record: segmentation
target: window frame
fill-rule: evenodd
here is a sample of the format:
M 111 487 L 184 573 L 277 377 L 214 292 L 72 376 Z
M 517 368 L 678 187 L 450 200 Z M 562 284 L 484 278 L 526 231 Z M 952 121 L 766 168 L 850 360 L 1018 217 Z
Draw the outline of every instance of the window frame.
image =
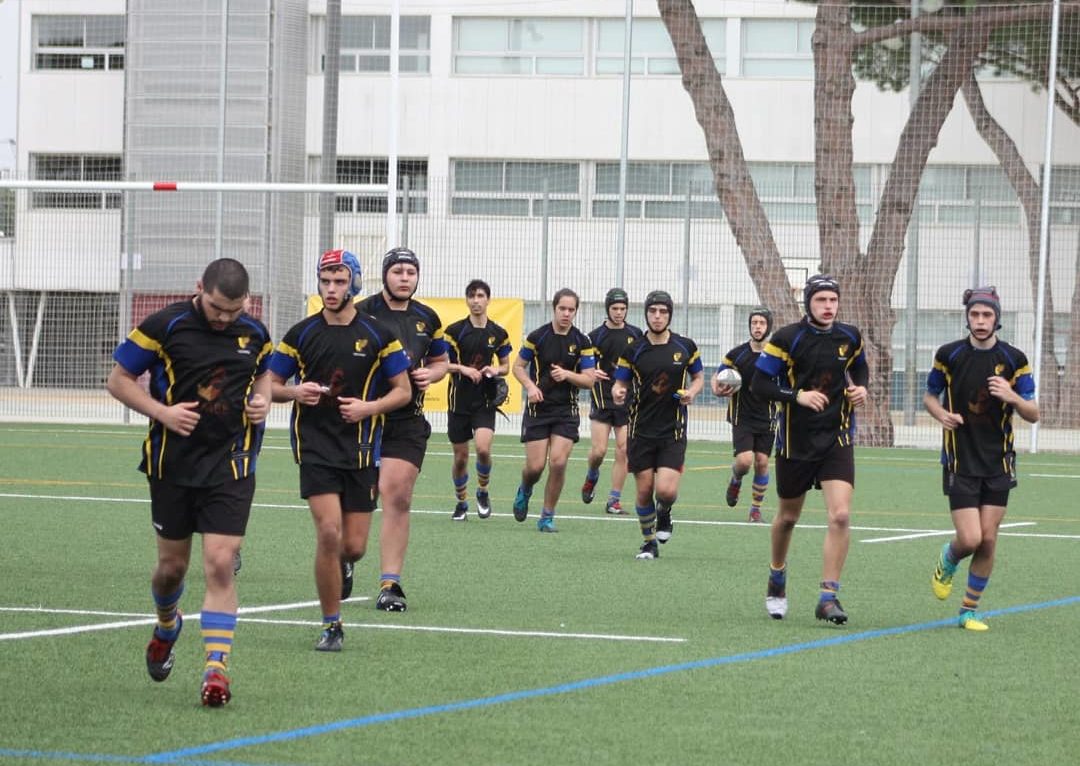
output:
M 36 180 L 54 180 L 88 182 L 101 181 L 124 181 L 123 154 L 42 152 L 30 154 L 31 179 Z M 30 208 L 40 210 L 50 209 L 119 210 L 122 206 L 122 193 L 103 191 L 65 191 L 35 191 L 31 193 Z M 115 171 L 88 170 L 89 164 L 104 161 L 116 163 Z M 43 162 L 56 162 L 56 169 L 41 168 Z M 61 167 L 60 161 L 68 162 L 67 167 Z M 77 167 L 69 163 L 76 160 Z
M 587 17 L 564 17 L 522 16 L 512 17 L 454 16 L 452 23 L 452 72 L 453 76 L 476 77 L 547 77 L 564 78 L 585 76 L 589 69 L 589 58 L 591 19 Z M 513 47 L 512 41 L 515 36 L 514 26 L 537 22 L 576 22 L 579 33 L 578 50 L 537 50 Z M 460 50 L 461 25 L 476 21 L 504 23 L 504 46 L 503 50 Z M 516 62 L 527 65 L 527 71 L 483 71 L 479 70 L 463 71 L 460 65 L 464 61 Z M 540 71 L 542 61 L 559 62 L 577 62 L 577 71 Z
M 390 72 L 390 46 L 375 48 L 373 31 L 373 46 L 368 48 L 342 45 L 339 52 L 340 62 L 339 72 L 343 75 L 384 75 Z M 431 14 L 408 14 L 400 17 L 403 26 L 406 21 L 427 21 L 427 48 L 405 47 L 399 40 L 399 74 L 405 76 L 431 76 Z M 324 75 L 326 54 L 326 15 L 311 15 L 311 74 Z M 342 14 L 344 38 L 344 24 L 353 19 L 366 19 L 375 24 L 382 20 L 389 24 L 392 16 L 377 14 Z M 385 68 L 359 69 L 360 59 L 380 57 L 385 59 Z M 407 60 L 416 60 L 418 68 L 408 68 L 401 65 Z M 345 59 L 352 57 L 352 66 L 346 68 Z
M 51 71 L 70 72 L 115 72 L 124 70 L 126 62 L 126 17 L 122 14 L 33 14 L 32 19 L 32 43 L 31 70 L 37 72 Z M 40 45 L 40 39 L 42 32 L 41 25 L 44 20 L 57 20 L 68 19 L 81 21 L 81 45 Z M 88 27 L 90 19 L 108 18 L 120 21 L 124 31 L 124 38 L 122 43 L 110 46 L 90 45 L 86 43 L 90 31 Z M 42 65 L 43 57 L 79 57 L 84 65 L 75 67 Z M 96 62 L 100 57 L 102 66 L 84 66 L 88 58 Z
M 449 214 L 454 217 L 481 216 L 532 219 L 544 217 L 555 218 L 583 218 L 586 200 L 582 178 L 585 162 L 574 160 L 537 160 L 474 158 L 451 159 Z M 548 210 L 544 210 L 545 194 L 542 189 L 519 188 L 529 175 L 545 168 L 558 172 L 561 168 L 567 172 L 567 178 L 573 178 L 573 190 L 549 191 L 546 195 Z M 468 164 L 478 166 L 488 166 L 494 171 L 498 165 L 499 189 L 458 189 L 460 174 Z

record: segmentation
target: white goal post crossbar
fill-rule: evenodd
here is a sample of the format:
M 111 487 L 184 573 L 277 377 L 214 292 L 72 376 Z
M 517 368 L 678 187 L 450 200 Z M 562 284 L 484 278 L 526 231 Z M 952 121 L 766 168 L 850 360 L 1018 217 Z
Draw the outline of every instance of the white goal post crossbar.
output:
M 89 181 L 0 179 L 0 189 L 57 190 L 68 190 L 91 189 L 98 191 L 123 192 L 127 191 L 142 192 L 245 192 L 300 193 L 373 194 L 386 193 L 388 184 L 336 184 L 302 183 L 233 182 L 142 181 Z

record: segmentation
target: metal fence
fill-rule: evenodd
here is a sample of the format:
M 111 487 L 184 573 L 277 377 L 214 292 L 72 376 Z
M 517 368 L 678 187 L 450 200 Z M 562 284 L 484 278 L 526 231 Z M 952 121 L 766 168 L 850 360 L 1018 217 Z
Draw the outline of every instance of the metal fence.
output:
M 245 254 L 260 235 L 264 244 L 244 259 L 252 275 L 253 309 L 267 322 L 275 339 L 303 315 L 306 296 L 315 291 L 314 265 L 319 248 L 319 195 L 314 185 L 189 184 L 192 190 L 161 193 L 148 184 L 69 183 L 50 186 L 20 180 L 0 182 L 0 283 L 7 304 L 0 314 L 0 419 L 122 422 L 129 415 L 102 392 L 114 347 L 143 316 L 170 301 L 190 294 L 204 266 L 218 252 L 229 256 L 234 236 L 243 238 Z M 674 329 L 696 339 L 708 369 L 745 338 L 747 309 L 759 302 L 748 268 L 710 189 L 689 185 L 680 193 L 670 188 L 632 187 L 623 254 L 616 253 L 618 223 L 601 173 L 577 171 L 576 186 L 540 173 L 533 187 L 488 192 L 458 178 L 424 178 L 398 197 L 400 242 L 414 248 L 423 262 L 418 297 L 461 297 L 466 283 L 476 277 L 490 282 L 495 296 L 523 299 L 526 332 L 550 319 L 550 294 L 571 286 L 583 299 L 576 324 L 587 332 L 603 320 L 603 296 L 621 266 L 632 302 L 631 321 L 642 321 L 639 301 L 652 289 L 666 289 L 677 299 Z M 980 185 L 978 172 L 966 172 L 961 192 L 945 196 L 928 187 L 920 196 L 917 232 L 920 257 L 916 288 L 909 291 L 904 263 L 898 273 L 891 306 L 901 314 L 893 344 L 895 373 L 889 395 L 898 445 L 936 446 L 941 430 L 904 394 L 907 375 L 924 379 L 935 347 L 964 333 L 961 292 L 976 282 L 996 283 L 1004 301 L 1003 337 L 1032 354 L 1035 323 L 1035 277 L 1028 265 L 1028 234 L 1019 204 L 993 178 Z M 1080 174 L 1060 172 L 1053 197 L 1048 275 L 1055 307 L 1053 353 L 1059 367 L 1042 376 L 1063 374 L 1070 347 L 1070 314 L 1080 253 Z M 818 267 L 818 236 L 812 201 L 793 184 L 759 185 L 794 294 Z M 334 244 L 354 251 L 361 259 L 369 292 L 381 288 L 379 263 L 386 248 L 384 191 L 376 186 L 337 187 Z M 271 247 L 272 223 L 250 232 L 234 210 L 263 209 L 270 220 L 277 210 L 301 211 L 302 245 L 296 253 Z M 726 439 L 722 404 L 707 394 L 691 420 L 694 438 Z M 1078 450 L 1080 435 L 1065 417 L 1063 427 L 1041 429 L 1040 449 Z M 880 169 L 870 168 L 860 211 L 865 245 L 873 218 Z M 905 369 L 907 295 L 917 295 L 914 370 Z M 190 232 L 165 231 L 173 246 L 157 253 L 148 232 L 184 220 Z M 1018 442 L 1024 447 L 1029 433 L 1025 424 L 1018 429 Z M 227 225 L 215 225 L 221 209 Z

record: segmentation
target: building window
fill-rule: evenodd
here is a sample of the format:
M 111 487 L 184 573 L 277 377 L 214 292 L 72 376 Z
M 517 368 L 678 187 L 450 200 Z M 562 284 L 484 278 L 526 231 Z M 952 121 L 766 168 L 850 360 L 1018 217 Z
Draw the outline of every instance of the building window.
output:
M 386 73 L 390 71 L 391 16 L 360 16 L 348 15 L 341 18 L 340 73 Z M 430 16 L 404 16 L 400 16 L 399 40 L 399 72 L 404 73 L 426 74 L 430 72 Z M 313 69 L 317 74 L 325 70 L 326 16 L 313 16 L 312 21 L 312 50 L 317 56 Z
M 457 160 L 452 163 L 452 185 L 451 214 L 465 215 L 581 217 L 580 181 L 580 164 L 573 162 L 548 162 L 469 160 Z
M 742 74 L 746 77 L 813 79 L 814 70 L 811 40 L 814 29 L 814 20 L 792 20 L 747 18 L 742 20 Z
M 1001 167 L 927 166 L 921 176 L 918 196 L 920 223 L 965 224 L 995 224 L 1018 225 L 1022 222 L 1018 200 Z
M 549 76 L 582 76 L 585 70 L 585 51 L 586 25 L 584 19 L 560 18 L 454 18 L 454 70 L 456 74 Z
M 626 216 L 632 218 L 686 218 L 688 201 L 690 218 L 723 218 L 723 211 L 717 198 L 712 170 L 707 163 L 630 162 L 627 167 L 626 196 Z M 816 223 L 816 200 L 814 186 L 814 168 L 813 164 L 748 163 L 751 179 L 771 223 Z M 598 218 L 618 216 L 619 164 L 615 162 L 597 162 L 595 195 L 592 205 L 592 216 Z M 872 222 L 873 208 L 870 166 L 861 166 L 854 169 L 858 212 L 861 222 Z
M 414 214 L 424 214 L 428 212 L 428 164 L 426 159 L 398 159 L 397 212 L 404 212 L 404 189 L 408 178 L 408 212 Z M 387 184 L 389 175 L 389 164 L 387 158 L 338 157 L 336 179 L 339 184 Z M 342 213 L 387 213 L 387 199 L 385 193 L 370 194 L 339 194 L 336 198 L 336 211 Z M 318 182 L 321 177 L 321 157 L 311 157 L 309 163 L 309 181 Z
M 37 70 L 61 69 L 66 70 L 124 70 L 125 25 L 125 17 L 121 15 L 101 15 L 87 16 L 65 15 L 35 15 L 32 22 L 34 46 L 33 67 Z
M 679 75 L 680 71 L 671 39 L 661 19 L 634 19 L 632 30 L 631 71 L 635 75 Z M 624 33 L 625 19 L 598 19 L 597 26 L 594 70 L 597 75 L 611 74 L 623 74 Z M 726 19 L 701 19 L 701 27 L 718 70 L 722 75 L 725 71 L 726 33 Z
M 31 154 L 31 175 L 34 180 L 91 181 L 123 181 L 123 159 L 117 155 L 39 154 Z M 116 209 L 121 207 L 122 194 L 118 192 L 88 191 L 35 191 L 31 198 L 31 206 L 35 208 Z
M 1050 222 L 1054 224 L 1073 225 L 1080 224 L 1080 168 L 1072 168 L 1055 166 L 1051 175 L 1051 213 Z

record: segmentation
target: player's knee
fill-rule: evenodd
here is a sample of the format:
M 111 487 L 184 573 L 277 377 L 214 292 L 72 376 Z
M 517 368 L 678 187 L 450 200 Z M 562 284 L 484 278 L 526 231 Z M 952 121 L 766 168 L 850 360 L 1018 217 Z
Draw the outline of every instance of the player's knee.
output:
M 835 529 L 846 530 L 850 527 L 850 512 L 848 508 L 830 509 L 828 515 L 829 526 Z
M 325 551 L 332 550 L 337 550 L 341 544 L 341 530 L 340 525 L 330 522 L 317 525 L 316 530 L 316 540 L 318 548 Z
M 362 559 L 366 552 L 367 540 L 351 541 L 347 540 L 342 543 L 342 558 L 350 562 L 355 563 Z
M 968 556 L 975 552 L 983 543 L 981 531 L 977 530 L 970 531 L 966 530 L 957 533 L 956 539 L 953 545 L 955 554 L 960 558 Z
M 566 469 L 568 462 L 568 457 L 552 457 L 549 461 L 549 469 L 552 474 L 559 475 L 565 474 Z

